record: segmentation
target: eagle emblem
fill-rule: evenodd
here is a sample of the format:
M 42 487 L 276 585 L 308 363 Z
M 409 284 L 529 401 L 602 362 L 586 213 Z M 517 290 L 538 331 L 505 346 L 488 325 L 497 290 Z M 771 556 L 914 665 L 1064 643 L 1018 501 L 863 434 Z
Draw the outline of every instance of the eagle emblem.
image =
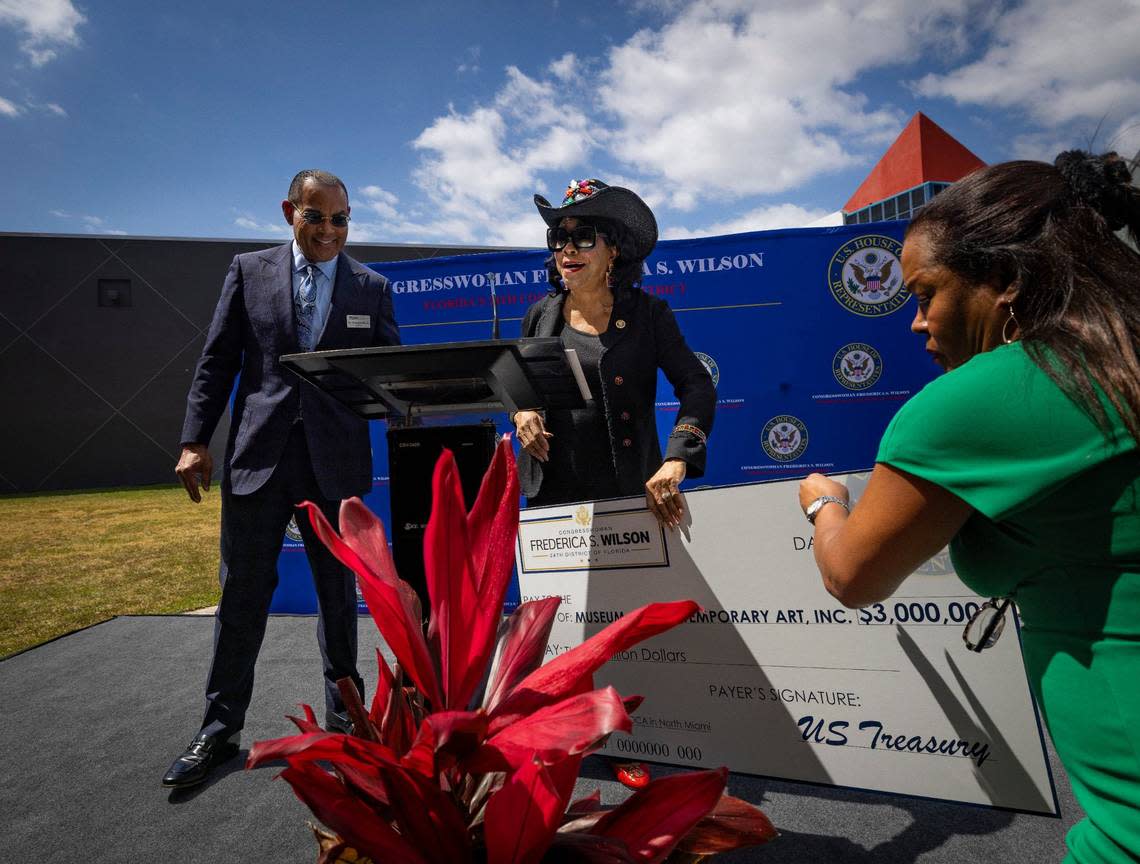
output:
M 864 235 L 849 239 L 832 257 L 828 270 L 828 286 L 835 299 L 850 311 L 861 316 L 874 317 L 891 313 L 901 307 L 910 296 L 901 278 L 901 242 L 887 235 Z
M 857 391 L 869 389 L 879 380 L 883 369 L 882 357 L 874 347 L 865 343 L 855 342 L 846 344 L 837 351 L 833 358 L 832 372 L 837 382 L 847 389 Z
M 768 421 L 761 434 L 761 444 L 764 451 L 771 459 L 781 462 L 790 462 L 803 454 L 808 445 L 808 431 L 804 423 L 796 417 L 789 415 L 779 415 Z

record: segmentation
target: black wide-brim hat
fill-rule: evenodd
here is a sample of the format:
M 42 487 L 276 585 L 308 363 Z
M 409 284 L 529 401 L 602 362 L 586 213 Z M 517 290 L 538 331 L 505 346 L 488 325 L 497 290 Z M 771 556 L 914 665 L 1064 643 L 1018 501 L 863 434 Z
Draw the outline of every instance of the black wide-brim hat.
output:
M 652 251 L 659 235 L 656 220 L 651 210 L 637 194 L 626 188 L 610 186 L 599 180 L 590 179 L 581 181 L 571 180 L 561 206 L 555 208 L 542 196 L 534 194 L 534 202 L 540 214 L 549 227 L 556 227 L 562 219 L 567 217 L 582 218 L 596 217 L 609 219 L 624 225 L 633 237 L 637 257 L 644 260 Z

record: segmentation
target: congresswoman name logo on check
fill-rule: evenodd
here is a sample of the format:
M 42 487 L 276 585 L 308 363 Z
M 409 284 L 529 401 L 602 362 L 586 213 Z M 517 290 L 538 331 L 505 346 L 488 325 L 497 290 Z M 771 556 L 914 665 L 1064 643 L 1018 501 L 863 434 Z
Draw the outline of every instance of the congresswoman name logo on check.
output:
M 526 510 L 521 514 L 518 537 L 520 566 L 523 572 L 641 568 L 669 566 L 663 529 L 646 509 L 606 512 L 592 511 L 591 518 L 582 519 L 582 510 L 593 506 L 586 504 L 577 508 L 574 513 L 564 513 L 557 516 L 543 516 L 540 510 L 530 519 Z

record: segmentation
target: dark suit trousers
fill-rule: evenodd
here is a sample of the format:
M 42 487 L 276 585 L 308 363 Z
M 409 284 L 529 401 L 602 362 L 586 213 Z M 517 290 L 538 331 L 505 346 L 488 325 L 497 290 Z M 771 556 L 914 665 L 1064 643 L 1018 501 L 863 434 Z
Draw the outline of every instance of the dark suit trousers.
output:
M 324 668 L 326 709 L 344 715 L 345 709 L 335 682 L 344 676 L 353 678 L 363 698 L 364 685 L 357 671 L 357 600 L 354 574 L 337 561 L 316 536 L 305 512 L 294 508 L 305 499 L 317 504 L 334 527 L 338 524 L 339 502 L 323 498 L 316 483 L 302 426 L 293 425 L 284 453 L 268 482 L 249 495 L 234 495 L 226 482 L 222 482 L 221 549 L 220 579 L 223 593 L 215 618 L 214 654 L 207 684 L 207 708 L 201 731 L 214 735 L 231 735 L 242 729 L 253 688 L 255 665 L 266 627 L 269 606 L 278 581 L 277 562 L 287 524 L 295 513 L 313 575 L 319 606 L 317 635 Z

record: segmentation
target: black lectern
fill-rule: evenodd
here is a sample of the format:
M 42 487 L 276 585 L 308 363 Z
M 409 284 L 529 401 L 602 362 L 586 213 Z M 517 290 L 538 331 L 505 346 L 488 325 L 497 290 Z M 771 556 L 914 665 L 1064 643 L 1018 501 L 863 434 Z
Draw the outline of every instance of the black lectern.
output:
M 576 360 L 570 360 L 557 337 L 345 349 L 281 356 L 281 363 L 367 419 L 466 413 L 512 412 L 525 408 L 582 408 L 587 389 Z
M 589 390 L 576 359 L 569 358 L 557 337 L 334 350 L 282 356 L 279 362 L 367 419 L 386 418 L 403 425 L 426 415 L 511 412 L 526 408 L 571 408 L 583 406 Z M 456 457 L 467 506 L 472 506 L 480 481 L 493 455 L 496 435 L 493 423 L 478 425 L 393 428 L 388 432 L 392 552 L 400 576 L 417 590 L 425 610 L 429 609 L 423 565 L 423 535 L 431 509 L 431 480 L 435 462 L 443 446 L 450 448 Z

